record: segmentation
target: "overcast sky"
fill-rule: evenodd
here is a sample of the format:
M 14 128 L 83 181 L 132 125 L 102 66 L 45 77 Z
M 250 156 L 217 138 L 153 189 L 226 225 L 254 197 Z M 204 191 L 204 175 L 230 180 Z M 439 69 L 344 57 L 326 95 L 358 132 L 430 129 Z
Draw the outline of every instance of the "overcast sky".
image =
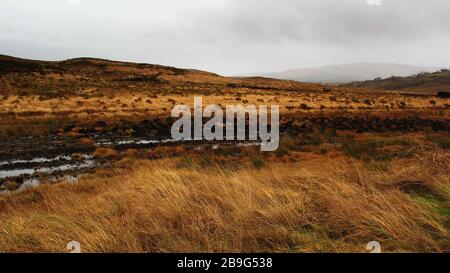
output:
M 368 5 L 367 0 L 57 0 L 0 0 L 0 53 L 25 58 L 55 60 L 86 56 L 128 61 L 154 63 L 187 68 L 195 68 L 227 75 L 233 75 L 250 72 L 277 72 L 289 69 L 334 64 L 360 62 L 383 62 L 445 67 L 450 66 L 450 0 L 381 0 L 381 5 Z

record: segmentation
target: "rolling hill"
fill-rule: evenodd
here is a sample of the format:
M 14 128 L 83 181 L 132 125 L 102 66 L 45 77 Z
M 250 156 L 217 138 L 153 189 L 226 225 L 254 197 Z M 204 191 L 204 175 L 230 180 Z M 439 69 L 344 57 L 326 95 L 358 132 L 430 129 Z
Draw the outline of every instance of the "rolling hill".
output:
M 441 71 L 430 73 L 421 73 L 417 75 L 406 77 L 391 77 L 386 79 L 382 79 L 350 83 L 344 86 L 350 87 L 367 88 L 367 89 L 384 90 L 399 91 L 403 93 L 424 94 L 434 95 L 439 92 L 445 91 L 446 92 L 450 92 L 450 70 L 442 69 Z
M 323 87 L 319 84 L 314 84 L 257 77 L 240 78 L 224 77 L 213 73 L 192 69 L 183 69 L 155 64 L 135 63 L 115 61 L 93 58 L 78 58 L 60 61 L 43 61 L 22 59 L 4 55 L 0 55 L 0 95 L 37 95 L 43 98 L 50 98 L 83 94 L 88 90 L 96 90 L 101 93 L 135 92 L 169 94 L 177 93 L 182 94 L 193 93 L 215 93 L 219 94 L 241 90 L 264 91 L 276 90 L 293 91 L 323 91 Z
M 378 78 L 387 78 L 393 76 L 409 76 L 424 72 L 433 72 L 439 70 L 439 68 L 414 66 L 397 64 L 371 63 L 356 63 L 352 64 L 333 65 L 313 68 L 295 69 L 277 73 L 266 74 L 264 76 L 272 78 L 317 83 L 347 83 L 357 81 L 361 81 L 372 80 Z

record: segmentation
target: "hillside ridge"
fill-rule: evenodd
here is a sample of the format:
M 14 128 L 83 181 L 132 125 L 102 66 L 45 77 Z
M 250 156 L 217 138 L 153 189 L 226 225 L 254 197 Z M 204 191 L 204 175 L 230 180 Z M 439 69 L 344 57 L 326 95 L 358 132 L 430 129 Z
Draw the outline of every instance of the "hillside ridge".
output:
M 407 93 L 430 94 L 435 94 L 439 92 L 450 92 L 450 70 L 446 69 L 443 69 L 439 71 L 430 73 L 420 73 L 416 75 L 405 77 L 392 77 L 385 79 L 378 79 L 351 83 L 342 85 L 348 87 L 365 88 L 378 90 L 397 91 Z

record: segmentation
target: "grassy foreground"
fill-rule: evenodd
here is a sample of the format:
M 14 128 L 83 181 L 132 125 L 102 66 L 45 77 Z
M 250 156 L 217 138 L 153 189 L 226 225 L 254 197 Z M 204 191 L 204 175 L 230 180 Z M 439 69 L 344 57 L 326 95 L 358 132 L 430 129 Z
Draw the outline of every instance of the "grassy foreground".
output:
M 55 185 L 44 185 L 18 194 L 0 195 L 0 252 L 67 252 L 66 245 L 69 241 L 80 241 L 83 252 L 293 252 L 366 252 L 365 245 L 371 241 L 380 241 L 385 252 L 449 252 L 450 200 L 449 174 L 450 154 L 446 151 L 428 148 L 409 158 L 393 160 L 388 167 L 374 168 L 361 161 L 343 156 L 329 156 L 293 163 L 272 162 L 258 168 L 249 164 L 222 164 L 199 157 L 195 159 L 182 158 L 134 162 L 131 169 L 100 170 L 96 173 L 85 177 L 78 183 L 63 183 Z

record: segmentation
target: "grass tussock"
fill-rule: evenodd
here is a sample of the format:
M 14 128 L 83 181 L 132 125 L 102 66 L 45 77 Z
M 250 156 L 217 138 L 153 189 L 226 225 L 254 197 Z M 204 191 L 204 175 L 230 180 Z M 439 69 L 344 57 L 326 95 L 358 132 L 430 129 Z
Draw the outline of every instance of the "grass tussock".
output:
M 84 178 L 78 183 L 64 183 L 56 185 L 46 185 L 20 193 L 0 196 L 0 252 L 65 252 L 66 243 L 73 240 L 80 241 L 83 252 L 365 252 L 366 243 L 379 240 L 385 252 L 450 252 L 449 229 L 449 174 L 450 154 L 437 148 L 412 158 L 393 160 L 387 169 L 367 168 L 366 163 L 346 157 L 329 158 L 293 163 L 240 164 L 224 165 L 198 158 L 165 159 L 151 162 L 147 161 L 136 162 L 131 170 L 126 169 L 104 170 Z

